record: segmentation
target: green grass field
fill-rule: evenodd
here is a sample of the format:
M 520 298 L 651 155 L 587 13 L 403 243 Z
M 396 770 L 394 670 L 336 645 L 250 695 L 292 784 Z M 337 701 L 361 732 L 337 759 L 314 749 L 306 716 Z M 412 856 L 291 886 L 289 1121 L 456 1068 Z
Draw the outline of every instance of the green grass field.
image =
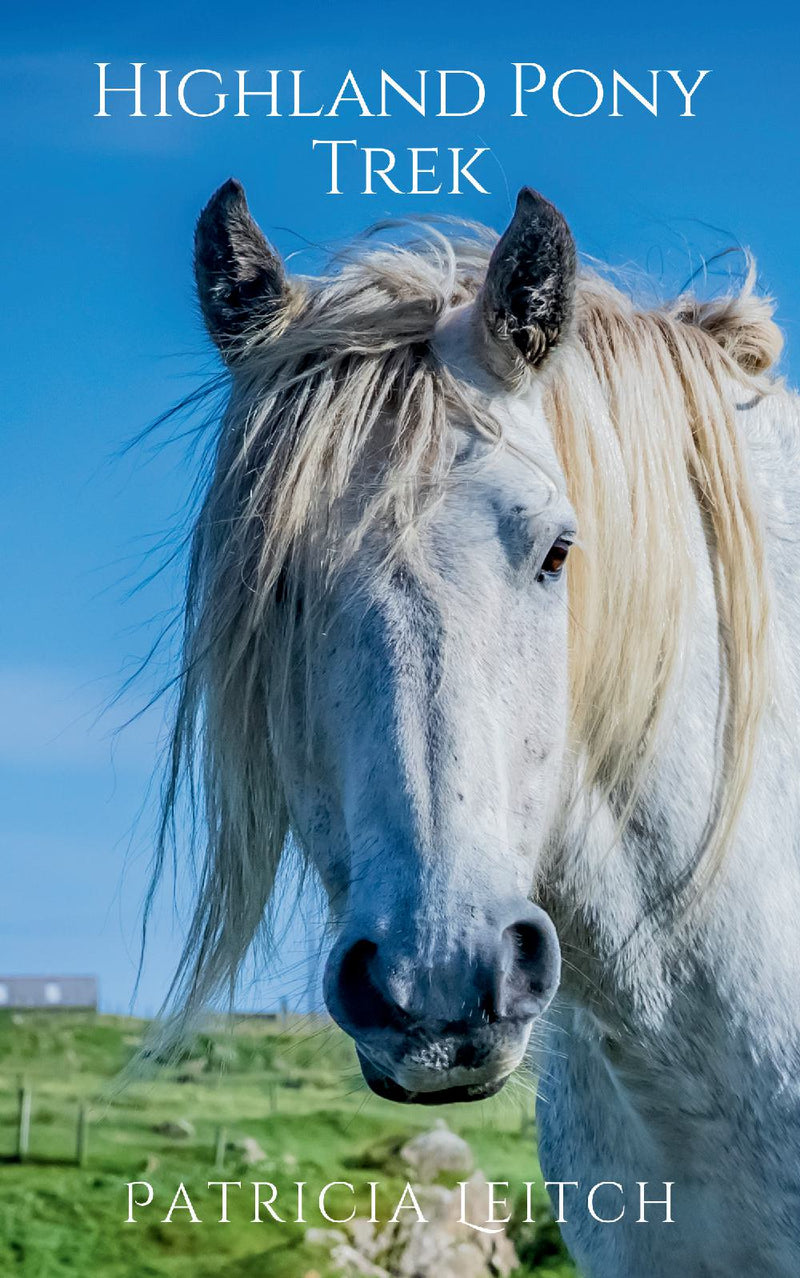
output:
M 219 1225 L 219 1199 L 207 1190 L 207 1180 L 272 1181 L 288 1193 L 297 1179 L 319 1186 L 339 1179 L 359 1187 L 377 1179 L 382 1199 L 394 1203 L 412 1174 L 400 1164 L 395 1151 L 411 1134 L 432 1127 L 439 1116 L 468 1141 L 487 1179 L 514 1182 L 541 1180 L 536 1159 L 530 1090 L 514 1082 L 493 1101 L 441 1110 L 399 1107 L 374 1097 L 362 1084 L 350 1042 L 330 1025 L 250 1020 L 199 1038 L 182 1064 L 116 1092 L 111 1083 L 141 1042 L 144 1022 L 85 1013 L 10 1013 L 0 1013 L 0 1274 L 5 1278 L 303 1278 L 329 1278 L 328 1250 L 305 1242 L 305 1224 L 252 1223 L 252 1191 L 231 1195 L 230 1224 Z M 535 1195 L 537 1226 L 524 1226 L 516 1216 L 509 1229 L 522 1262 L 519 1275 L 555 1278 L 574 1276 L 540 1191 Z M 127 1182 L 142 1178 L 154 1185 L 155 1205 L 141 1212 L 141 1224 L 126 1226 Z M 29 1154 L 23 1163 L 16 1161 L 18 1095 L 23 1080 L 32 1096 Z M 161 1223 L 176 1187 L 182 1180 L 203 1223 L 193 1224 L 178 1210 L 171 1225 Z M 88 1142 L 83 1166 L 76 1165 L 76 1121 L 81 1102 L 89 1106 Z M 267 1160 L 249 1167 L 237 1142 L 254 1137 Z M 225 1131 L 227 1146 L 223 1167 L 214 1166 L 219 1128 Z M 307 1226 L 326 1226 L 310 1197 L 306 1213 Z M 187 1134 L 160 1134 L 159 1125 L 186 1122 Z

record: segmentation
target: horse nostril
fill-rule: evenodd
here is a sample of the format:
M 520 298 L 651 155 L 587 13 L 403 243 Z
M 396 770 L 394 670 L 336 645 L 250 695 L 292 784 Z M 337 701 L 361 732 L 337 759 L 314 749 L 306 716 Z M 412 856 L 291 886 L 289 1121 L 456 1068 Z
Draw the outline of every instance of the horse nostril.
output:
M 537 910 L 534 917 L 520 920 L 505 929 L 504 937 L 509 953 L 509 959 L 503 982 L 502 1001 L 505 1015 L 530 1017 L 540 1014 L 553 997 L 560 977 L 560 954 L 555 930 L 548 916 L 542 910 Z
M 538 987 L 541 979 L 540 964 L 543 950 L 546 944 L 543 932 L 537 925 L 530 923 L 519 923 L 510 929 L 511 938 L 516 948 L 516 960 L 523 969 L 530 974 L 532 984 Z
M 335 998 L 336 1010 L 334 1017 L 346 1031 L 356 1036 L 361 1032 L 390 1028 L 400 1028 L 407 1018 L 406 1014 L 382 986 L 378 961 L 378 946 L 370 940 L 362 939 L 349 946 L 341 957 L 335 983 Z
M 444 947 L 425 964 L 389 938 L 378 943 L 367 937 L 342 936 L 330 955 L 325 973 L 324 994 L 331 1016 L 358 1042 L 369 1042 L 372 1035 L 387 1032 L 407 1041 L 419 1037 L 427 1042 L 432 1033 L 451 1043 L 488 1034 L 501 1034 L 503 1023 L 527 1023 L 545 1010 L 558 985 L 560 961 L 556 931 L 546 912 L 533 904 L 518 900 L 505 916 L 514 920 L 505 927 L 483 919 L 460 944 Z M 458 1061 L 459 1067 L 477 1068 L 468 1046 Z

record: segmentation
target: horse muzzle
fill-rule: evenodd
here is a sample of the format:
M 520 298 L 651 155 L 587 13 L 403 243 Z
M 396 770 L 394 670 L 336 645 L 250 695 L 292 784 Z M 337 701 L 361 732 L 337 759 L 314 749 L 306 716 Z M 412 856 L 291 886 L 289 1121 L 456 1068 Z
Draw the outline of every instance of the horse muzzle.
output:
M 485 920 L 468 934 L 441 949 L 417 926 L 415 947 L 393 942 L 397 929 L 387 927 L 348 929 L 335 946 L 327 963 L 324 985 L 326 1003 L 334 1020 L 354 1039 L 365 1081 L 379 1096 L 404 1103 L 440 1104 L 484 1099 L 496 1093 L 523 1059 L 533 1025 L 553 999 L 560 977 L 560 949 L 553 924 L 543 910 L 527 901 L 504 913 L 508 920 L 502 927 Z
M 357 1053 L 364 1078 L 371 1090 L 380 1096 L 397 1102 L 431 1105 L 483 1100 L 499 1092 L 524 1055 L 530 1033 L 531 1023 L 516 1026 L 495 1026 L 464 1032 L 447 1027 L 438 1032 L 434 1030 L 397 1042 L 387 1051 L 387 1045 L 376 1048 L 374 1057 L 357 1044 Z

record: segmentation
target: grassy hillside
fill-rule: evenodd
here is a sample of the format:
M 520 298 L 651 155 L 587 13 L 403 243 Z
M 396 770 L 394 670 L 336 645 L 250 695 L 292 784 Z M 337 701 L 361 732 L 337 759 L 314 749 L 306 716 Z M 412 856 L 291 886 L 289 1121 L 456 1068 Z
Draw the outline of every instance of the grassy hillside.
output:
M 305 1240 L 306 1227 L 327 1226 L 310 1195 L 305 1213 L 307 1224 L 250 1223 L 253 1212 L 252 1180 L 274 1182 L 283 1198 L 300 1179 L 314 1188 L 335 1180 L 350 1181 L 359 1192 L 359 1214 L 367 1214 L 366 1182 L 379 1181 L 381 1206 L 395 1202 L 411 1174 L 398 1160 L 396 1149 L 415 1132 L 431 1128 L 440 1115 L 471 1144 L 479 1166 L 490 1180 L 524 1181 L 538 1179 L 530 1093 L 521 1084 L 491 1101 L 442 1111 L 392 1105 L 373 1096 L 363 1086 L 349 1041 L 328 1024 L 295 1023 L 282 1028 L 276 1023 L 252 1020 L 198 1038 L 184 1062 L 118 1093 L 109 1085 L 139 1044 L 146 1025 L 134 1020 L 85 1013 L 0 1013 L 0 1274 L 7 1278 L 329 1278 L 328 1250 Z M 536 1195 L 538 1226 L 510 1226 L 526 1276 L 568 1278 L 575 1273 L 564 1255 L 541 1192 Z M 29 1157 L 22 1165 L 15 1160 L 19 1087 L 23 1081 L 33 1095 Z M 148 1180 L 155 1189 L 154 1205 L 140 1213 L 141 1224 L 125 1225 L 128 1180 Z M 232 1192 L 228 1225 L 219 1224 L 219 1191 L 207 1191 L 207 1180 L 242 1180 L 242 1193 Z M 177 1210 L 171 1224 L 161 1223 L 179 1182 L 184 1182 L 202 1224 L 192 1224 L 187 1210 Z M 84 1166 L 76 1165 L 76 1123 L 79 1104 L 89 1105 L 88 1145 Z M 257 1141 L 266 1160 L 248 1165 L 246 1139 Z M 223 1165 L 214 1165 L 221 1127 L 227 1140 Z

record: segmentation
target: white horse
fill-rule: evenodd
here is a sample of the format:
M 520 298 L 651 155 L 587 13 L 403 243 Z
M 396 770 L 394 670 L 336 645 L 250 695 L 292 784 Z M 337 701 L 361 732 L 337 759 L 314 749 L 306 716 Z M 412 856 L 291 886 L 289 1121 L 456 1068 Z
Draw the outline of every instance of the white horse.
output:
M 482 1098 L 497 1090 L 524 1056 L 532 1029 L 540 1054 L 539 1153 L 547 1180 L 672 1188 L 674 1224 L 640 1224 L 631 1204 L 617 1225 L 571 1209 L 565 1237 L 590 1278 L 797 1278 L 800 1268 L 800 741 L 800 552 L 800 421 L 796 402 L 767 374 L 781 347 L 768 304 L 752 295 L 642 309 L 594 273 L 576 271 L 574 242 L 560 213 L 526 189 L 500 242 L 474 226 L 422 224 L 358 242 L 321 278 L 290 277 L 250 216 L 241 186 L 231 180 L 212 199 L 197 224 L 196 269 L 202 314 L 230 369 L 230 395 L 194 540 L 188 590 L 185 661 L 166 804 L 165 832 L 184 781 L 204 805 L 205 857 L 199 904 L 174 994 L 193 1008 L 230 980 L 263 921 L 287 840 L 317 869 L 330 901 L 334 939 L 324 982 L 329 1011 L 355 1040 L 366 1080 L 379 1095 L 419 1103 Z

